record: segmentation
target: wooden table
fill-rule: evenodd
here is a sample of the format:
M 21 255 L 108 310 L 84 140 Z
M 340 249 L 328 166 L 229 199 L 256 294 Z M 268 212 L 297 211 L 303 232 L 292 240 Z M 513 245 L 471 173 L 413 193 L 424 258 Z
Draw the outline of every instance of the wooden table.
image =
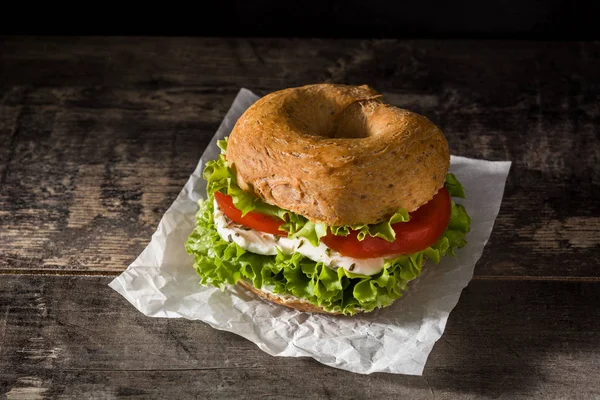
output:
M 54 38 L 4 37 L 0 39 L 0 363 L 0 398 L 249 398 L 396 398 L 425 399 L 500 397 L 505 398 L 600 398 L 600 389 L 600 73 L 600 43 L 267 39 L 66 37 Z M 426 114 L 445 131 L 453 154 L 513 162 L 497 223 L 470 285 L 465 289 L 429 359 L 422 377 L 379 374 L 364 376 L 326 367 L 311 359 L 271 357 L 246 340 L 195 321 L 146 318 L 106 285 L 144 249 L 162 216 L 178 194 L 241 86 L 261 95 L 280 88 L 323 81 L 373 85 L 392 103 Z

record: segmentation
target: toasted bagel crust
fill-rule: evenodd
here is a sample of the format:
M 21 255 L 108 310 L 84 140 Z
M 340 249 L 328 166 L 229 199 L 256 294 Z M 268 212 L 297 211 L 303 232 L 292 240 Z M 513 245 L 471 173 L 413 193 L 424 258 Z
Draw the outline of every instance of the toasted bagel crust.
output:
M 268 301 L 304 312 L 336 315 L 340 315 L 340 312 L 330 312 L 303 299 L 290 296 L 285 296 L 272 294 L 256 288 L 250 283 L 239 279 L 238 284 L 262 298 Z
M 259 99 L 238 120 L 229 137 L 226 158 L 241 188 L 251 192 L 264 201 L 304 216 L 314 222 L 323 222 L 331 226 L 378 223 L 388 219 L 400 208 L 413 211 L 430 200 L 443 185 L 450 163 L 448 144 L 442 132 L 424 116 L 384 103 L 379 93 L 367 86 L 353 86 L 330 84 L 316 84 L 273 92 Z

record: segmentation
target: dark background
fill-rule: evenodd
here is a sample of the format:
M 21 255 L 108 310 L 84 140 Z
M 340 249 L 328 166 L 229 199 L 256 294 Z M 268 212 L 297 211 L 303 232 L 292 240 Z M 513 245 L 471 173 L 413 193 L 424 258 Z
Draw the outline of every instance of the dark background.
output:
M 400 38 L 499 39 L 554 40 L 595 40 L 600 38 L 599 29 L 600 5 L 591 1 L 556 1 L 510 0 L 488 1 L 477 0 L 457 1 L 439 1 L 423 0 L 401 1 L 290 1 L 259 0 L 255 1 L 220 1 L 204 2 L 116 3 L 96 2 L 74 3 L 69 6 L 58 6 L 54 3 L 38 4 L 32 3 L 10 4 L 0 18 L 0 34 L 69 35 L 151 35 L 278 37 Z

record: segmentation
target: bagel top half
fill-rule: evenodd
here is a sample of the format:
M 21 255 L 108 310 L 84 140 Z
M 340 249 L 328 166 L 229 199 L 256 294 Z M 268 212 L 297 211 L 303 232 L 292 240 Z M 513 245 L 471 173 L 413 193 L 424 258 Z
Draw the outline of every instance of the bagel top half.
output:
M 315 84 L 273 92 L 256 101 L 238 120 L 228 139 L 226 159 L 242 189 L 251 192 L 265 202 L 299 214 L 314 222 L 322 222 L 332 226 L 378 223 L 387 220 L 402 207 L 410 213 L 430 200 L 443 185 L 449 168 L 450 158 L 448 143 L 442 132 L 424 116 L 383 102 L 380 94 L 366 85 L 358 86 L 331 84 Z

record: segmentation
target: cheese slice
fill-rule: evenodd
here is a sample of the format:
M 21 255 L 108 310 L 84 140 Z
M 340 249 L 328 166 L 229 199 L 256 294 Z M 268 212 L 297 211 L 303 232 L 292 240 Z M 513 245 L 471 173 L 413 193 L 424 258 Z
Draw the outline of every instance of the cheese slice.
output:
M 216 201 L 214 201 L 214 221 L 218 232 L 222 239 L 230 242 L 234 242 L 247 251 L 263 255 L 277 255 L 277 249 L 285 254 L 300 253 L 304 256 L 316 262 L 322 262 L 334 270 L 341 267 L 356 274 L 373 275 L 381 271 L 385 258 L 358 259 L 341 255 L 340 253 L 328 247 L 321 242 L 318 246 L 313 246 L 306 238 L 290 238 L 277 236 L 272 234 L 249 229 L 232 221 L 220 210 Z

